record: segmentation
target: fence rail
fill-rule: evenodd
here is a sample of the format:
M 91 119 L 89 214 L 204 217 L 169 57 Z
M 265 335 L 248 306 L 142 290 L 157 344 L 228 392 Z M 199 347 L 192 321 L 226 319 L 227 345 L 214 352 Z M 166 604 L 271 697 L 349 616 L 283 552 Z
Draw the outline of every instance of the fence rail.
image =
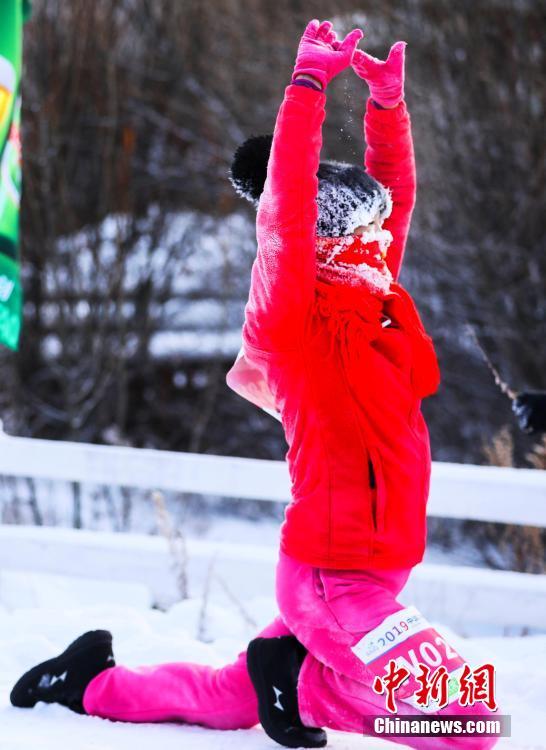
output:
M 278 502 L 287 502 L 290 496 L 290 482 L 285 462 L 153 450 L 34 439 L 8 436 L 0 430 L 0 475 L 35 478 L 194 493 L 227 497 Z M 428 511 L 430 516 L 498 522 L 546 527 L 546 472 L 535 470 L 477 466 L 434 462 Z
M 162 537 L 41 527 L 0 525 L 0 590 L 9 603 L 10 591 L 16 591 L 15 606 L 43 606 L 51 608 L 51 587 L 42 586 L 45 576 L 59 576 L 81 581 L 82 586 L 72 587 L 75 599 L 86 594 L 86 581 L 91 581 L 96 593 L 98 581 L 139 586 L 149 590 L 153 603 L 167 608 L 180 599 L 167 544 Z M 434 622 L 441 622 L 461 634 L 477 634 L 515 635 L 532 628 L 544 632 L 544 615 L 546 600 L 546 576 L 426 563 L 416 567 L 400 597 L 402 602 L 413 604 Z M 277 548 L 249 543 L 245 544 L 187 539 L 187 572 L 190 595 L 199 596 L 213 584 L 215 600 L 233 608 L 233 595 L 240 601 L 250 602 L 254 597 L 273 596 Z M 230 596 L 218 582 L 211 570 L 229 584 Z M 63 590 L 61 580 L 53 578 L 53 582 Z

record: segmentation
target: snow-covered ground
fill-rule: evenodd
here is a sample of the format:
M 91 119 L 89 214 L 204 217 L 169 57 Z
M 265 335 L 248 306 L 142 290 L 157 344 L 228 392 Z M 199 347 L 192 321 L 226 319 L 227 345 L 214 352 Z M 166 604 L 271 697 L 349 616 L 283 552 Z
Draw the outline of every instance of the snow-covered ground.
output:
M 275 747 L 259 727 L 239 732 L 217 732 L 198 727 L 179 725 L 129 725 L 76 715 L 61 707 L 41 704 L 31 711 L 12 708 L 9 704 L 9 689 L 18 676 L 32 664 L 55 655 L 80 633 L 90 628 L 108 628 L 113 632 L 117 662 L 132 666 L 180 660 L 220 665 L 233 658 L 255 632 L 275 616 L 275 604 L 271 597 L 257 597 L 230 605 L 218 605 L 212 596 L 205 605 L 197 598 L 178 603 L 165 612 L 147 608 L 145 587 L 105 584 L 78 590 L 68 577 L 63 585 L 41 582 L 42 600 L 51 604 L 38 607 L 17 606 L 17 585 L 0 590 L 0 750 L 57 750 L 60 746 L 74 750 L 143 750 L 154 746 L 167 750 L 212 748 L 263 749 Z M 502 739 L 498 747 L 525 750 L 546 749 L 544 734 L 546 719 L 543 692 L 546 681 L 546 637 L 462 639 L 437 623 L 438 628 L 471 663 L 493 662 L 497 670 L 497 696 L 504 713 L 512 715 L 512 739 Z M 338 750 L 351 750 L 395 746 L 382 740 L 331 732 L 329 747 Z M 256 625 L 248 624 L 249 614 Z M 94 600 L 98 603 L 74 604 Z
M 16 710 L 9 705 L 9 690 L 20 674 L 32 665 L 56 654 L 80 633 L 91 628 L 109 628 L 114 634 L 116 661 L 131 666 L 183 660 L 220 665 L 232 659 L 256 633 L 277 614 L 272 592 L 280 520 L 261 516 L 256 521 L 225 516 L 214 503 L 202 502 L 202 514 L 167 494 L 165 500 L 174 527 L 182 536 L 170 540 L 149 533 L 157 530 L 157 516 L 146 492 L 135 498 L 128 518 L 124 520 L 121 500 L 90 487 L 82 495 L 84 531 L 69 530 L 73 500 L 67 486 L 61 494 L 57 483 L 36 482 L 44 526 L 32 526 L 32 500 L 18 491 L 25 481 L 17 480 L 4 504 L 5 520 L 18 523 L 0 525 L 0 750 L 56 750 L 67 745 L 71 750 L 139 750 L 157 745 L 162 748 L 236 748 L 241 750 L 275 748 L 259 727 L 240 732 L 216 732 L 188 725 L 127 725 L 76 715 L 58 706 L 40 705 L 32 711 Z M 415 603 L 470 664 L 494 663 L 497 675 L 497 697 L 503 712 L 512 716 L 512 738 L 500 740 L 499 749 L 545 750 L 546 707 L 542 696 L 546 678 L 545 578 L 467 567 L 475 562 L 470 546 L 461 545 L 451 552 L 429 549 L 426 566 L 412 574 L 413 586 L 400 597 L 404 604 Z M 397 747 L 384 740 L 331 732 L 329 746 L 335 750 Z M 179 593 L 175 577 L 181 554 L 191 598 L 173 605 Z M 166 611 L 150 608 L 153 602 L 165 607 Z

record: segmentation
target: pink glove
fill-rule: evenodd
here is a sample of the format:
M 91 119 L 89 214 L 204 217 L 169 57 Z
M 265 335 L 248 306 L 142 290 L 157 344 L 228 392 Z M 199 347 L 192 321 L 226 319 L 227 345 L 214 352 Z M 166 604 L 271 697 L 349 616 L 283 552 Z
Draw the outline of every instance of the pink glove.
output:
M 350 32 L 343 41 L 337 42 L 337 48 L 333 48 L 332 44 L 337 38 L 335 33 L 332 29 L 332 22 L 326 21 L 321 24 L 314 18 L 307 26 L 299 44 L 292 80 L 293 82 L 296 75 L 302 73 L 312 76 L 320 81 L 324 90 L 331 79 L 350 65 L 356 46 L 362 37 L 364 32 L 357 28 Z
M 356 73 L 368 83 L 372 99 L 382 107 L 391 108 L 397 105 L 404 97 L 404 67 L 406 42 L 399 41 L 392 46 L 386 60 L 382 61 L 356 48 L 352 61 L 352 66 Z

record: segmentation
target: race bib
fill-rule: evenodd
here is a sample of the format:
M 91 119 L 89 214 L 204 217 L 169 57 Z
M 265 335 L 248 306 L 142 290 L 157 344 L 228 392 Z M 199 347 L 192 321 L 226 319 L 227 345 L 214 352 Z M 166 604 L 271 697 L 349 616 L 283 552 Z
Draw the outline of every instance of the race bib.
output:
M 459 693 L 459 679 L 465 664 L 461 657 L 430 624 L 426 619 L 413 605 L 387 617 L 378 627 L 364 636 L 352 649 L 356 656 L 376 675 L 383 677 L 390 661 L 394 661 L 397 668 L 405 668 L 411 675 L 397 688 L 396 697 L 424 713 L 436 713 L 440 708 L 438 702 L 431 697 L 426 706 L 419 704 L 415 695 L 421 686 L 415 677 L 421 673 L 421 665 L 426 665 L 433 674 L 443 664 L 448 674 L 448 703 L 455 701 Z

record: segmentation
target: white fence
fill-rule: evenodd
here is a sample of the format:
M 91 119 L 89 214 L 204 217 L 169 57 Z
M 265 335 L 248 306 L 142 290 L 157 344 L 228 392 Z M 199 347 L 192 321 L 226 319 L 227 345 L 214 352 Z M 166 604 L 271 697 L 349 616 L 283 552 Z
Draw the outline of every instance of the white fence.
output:
M 288 501 L 290 486 L 286 465 L 280 462 L 59 442 L 10 437 L 0 432 L 0 475 L 81 482 L 185 492 L 278 502 Z M 71 560 L 71 576 L 137 582 L 147 585 L 157 603 L 170 604 L 177 596 L 165 542 L 160 538 L 29 527 L 0 527 L 0 570 L 36 572 L 36 559 L 42 574 L 66 574 L 66 559 Z M 431 617 L 464 632 L 466 626 L 495 627 L 497 632 L 535 628 L 544 631 L 544 613 L 546 609 L 546 577 L 463 567 L 425 564 L 417 567 L 401 600 L 411 600 Z M 428 515 L 546 527 L 546 472 L 531 470 L 434 463 Z M 247 597 L 272 593 L 276 549 L 262 549 L 253 544 L 235 545 L 188 540 L 190 576 L 199 590 L 213 555 L 225 578 L 235 580 L 242 588 L 236 595 Z M 255 575 L 244 575 L 250 565 Z
M 287 502 L 290 496 L 290 482 L 285 462 L 85 444 L 12 437 L 0 432 L 0 475 L 95 483 L 109 485 L 186 492 L 236 498 Z M 546 527 L 546 472 L 534 470 L 476 466 L 434 462 L 428 513 L 432 516 L 498 522 Z

